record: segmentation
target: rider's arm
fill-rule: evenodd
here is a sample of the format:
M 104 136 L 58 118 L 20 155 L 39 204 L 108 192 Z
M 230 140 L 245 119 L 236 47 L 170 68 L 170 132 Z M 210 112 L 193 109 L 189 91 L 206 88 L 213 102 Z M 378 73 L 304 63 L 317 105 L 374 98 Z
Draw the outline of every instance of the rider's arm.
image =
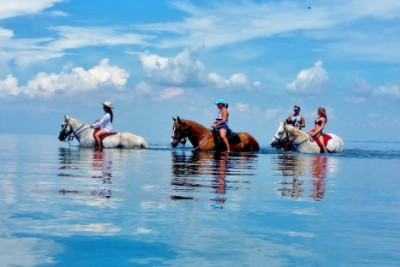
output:
M 312 133 L 312 136 L 315 136 L 319 133 L 323 131 L 326 121 L 325 118 L 323 118 L 321 119 L 322 123 L 318 130 Z
M 101 128 L 102 125 L 109 120 L 110 120 L 110 118 L 107 112 L 102 118 L 101 120 L 96 122 L 97 123 L 92 124 L 92 127 L 95 128 Z
M 303 116 L 301 116 L 300 125 L 299 126 L 300 128 L 304 128 L 305 126 L 305 120 Z

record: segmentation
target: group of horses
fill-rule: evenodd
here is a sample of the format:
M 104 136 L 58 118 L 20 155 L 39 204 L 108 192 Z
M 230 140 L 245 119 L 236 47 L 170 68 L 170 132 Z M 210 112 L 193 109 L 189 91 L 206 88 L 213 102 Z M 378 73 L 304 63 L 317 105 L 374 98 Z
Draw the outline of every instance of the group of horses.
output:
M 226 150 L 225 145 L 220 141 L 219 136 L 213 129 L 209 129 L 194 121 L 178 118 L 173 118 L 173 129 L 171 139 L 171 144 L 173 148 L 177 147 L 180 143 L 184 144 L 188 138 L 195 150 L 206 151 L 222 151 Z M 308 134 L 291 125 L 285 123 L 281 123 L 271 141 L 271 146 L 279 149 L 283 148 L 289 150 L 305 153 L 320 153 L 321 149 L 317 142 Z M 70 141 L 76 138 L 81 147 L 91 148 L 95 148 L 94 129 L 82 121 L 65 115 L 58 138 L 61 141 Z M 125 133 L 116 133 L 103 139 L 103 148 L 148 148 L 148 144 L 144 138 L 133 134 Z M 256 152 L 261 149 L 256 139 L 248 133 L 244 132 L 239 132 L 235 134 L 232 134 L 232 138 L 228 137 L 230 145 L 231 151 L 250 152 Z M 343 151 L 344 147 L 344 143 L 342 139 L 334 134 L 328 134 L 326 146 L 327 150 L 332 153 L 339 153 Z

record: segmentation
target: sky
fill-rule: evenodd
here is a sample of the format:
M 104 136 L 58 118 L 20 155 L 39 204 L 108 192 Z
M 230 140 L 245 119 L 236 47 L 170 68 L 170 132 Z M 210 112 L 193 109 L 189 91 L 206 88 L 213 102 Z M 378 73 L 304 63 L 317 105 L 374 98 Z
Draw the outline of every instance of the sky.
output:
M 169 142 L 173 116 L 197 121 L 209 128 L 217 112 L 214 102 L 223 97 L 229 104 L 229 123 L 232 130 L 250 132 L 262 146 L 267 146 L 279 125 L 292 111 L 294 104 L 299 105 L 306 122 L 306 129 L 311 129 L 319 107 L 327 108 L 328 122 L 324 131 L 337 134 L 346 141 L 400 141 L 400 0 L 337 0 L 333 1 L 315 0 L 281 1 L 277 0 L 207 1 L 116 0 L 112 1 L 98 0 L 26 0 L 12 1 L 0 0 L 0 130 L 0 134 L 44 134 L 57 136 L 65 114 L 90 123 L 103 116 L 101 102 L 111 101 L 114 107 L 114 130 L 121 132 L 130 132 L 142 136 L 150 142 Z

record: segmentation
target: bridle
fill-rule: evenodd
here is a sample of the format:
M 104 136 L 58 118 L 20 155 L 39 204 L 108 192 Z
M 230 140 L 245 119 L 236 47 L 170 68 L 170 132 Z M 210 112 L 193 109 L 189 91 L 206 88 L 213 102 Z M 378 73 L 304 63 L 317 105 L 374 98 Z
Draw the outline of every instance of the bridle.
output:
M 282 139 L 283 133 L 281 134 L 279 138 L 277 138 L 274 134 L 274 137 L 278 143 L 279 144 L 285 143 L 289 141 L 290 140 L 289 135 L 289 133 L 286 126 L 284 126 L 284 133 L 286 134 L 285 138 Z
M 71 126 L 71 129 L 71 130 L 65 133 L 64 140 L 62 140 L 69 143 L 75 138 L 79 141 L 78 135 L 80 134 L 89 128 L 89 127 L 82 129 L 86 124 L 84 122 L 82 125 L 75 130 L 74 131 Z M 63 132 L 67 131 L 66 130 L 66 128 L 69 124 L 67 121 L 64 127 Z
M 188 127 L 186 127 L 182 130 L 180 132 L 178 136 L 179 137 L 176 137 L 174 136 L 176 128 L 175 124 L 172 128 L 172 133 L 171 138 L 177 142 L 182 144 L 184 147 L 186 143 L 186 138 L 189 136 Z
M 188 131 L 189 127 L 186 126 L 179 134 L 178 137 L 175 137 L 174 135 L 176 128 L 174 124 L 173 129 L 173 130 L 171 138 L 184 146 L 185 146 L 186 142 L 186 138 L 189 137 L 190 132 Z M 209 136 L 212 132 L 212 130 L 209 130 L 206 136 L 200 141 L 198 146 L 193 149 L 196 150 L 204 144 L 207 140 Z
M 278 143 L 278 144 L 282 144 L 286 143 L 290 140 L 289 135 L 289 133 L 286 126 L 284 126 L 284 133 L 286 134 L 285 138 L 282 139 L 283 133 L 281 134 L 279 138 L 277 138 L 274 134 L 274 137 Z M 309 140 L 309 141 L 314 142 L 313 138 L 310 135 L 309 138 L 304 140 L 303 141 L 299 143 L 295 143 L 296 146 L 299 146 Z

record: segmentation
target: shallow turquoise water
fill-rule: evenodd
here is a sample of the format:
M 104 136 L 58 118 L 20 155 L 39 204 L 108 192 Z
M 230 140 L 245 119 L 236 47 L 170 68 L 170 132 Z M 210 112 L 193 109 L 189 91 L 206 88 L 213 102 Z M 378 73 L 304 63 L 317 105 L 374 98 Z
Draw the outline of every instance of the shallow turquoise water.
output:
M 0 205 L 0 266 L 252 266 L 290 266 L 397 265 L 400 260 L 400 177 L 398 169 L 400 161 L 400 143 L 348 142 L 345 154 L 321 156 L 279 152 L 265 147 L 258 154 L 233 154 L 228 156 L 211 153 L 194 153 L 189 148 L 172 150 L 168 145 L 152 144 L 150 150 L 107 150 L 96 152 L 58 142 L 54 136 L 24 136 L 2 135 L 3 144 L 0 150 Z

